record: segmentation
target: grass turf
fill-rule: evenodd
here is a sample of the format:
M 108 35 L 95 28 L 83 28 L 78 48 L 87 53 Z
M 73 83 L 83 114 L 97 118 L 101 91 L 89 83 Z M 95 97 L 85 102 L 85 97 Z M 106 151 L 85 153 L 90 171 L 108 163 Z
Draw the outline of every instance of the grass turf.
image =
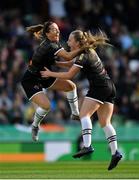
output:
M 83 161 L 73 161 L 69 162 L 68 160 L 67 162 L 63 161 L 65 162 L 45 163 L 0 163 L 0 179 L 52 179 L 138 179 L 139 177 L 139 161 L 121 162 L 120 161 L 119 166 L 111 171 L 108 171 L 107 168 L 109 162 L 105 162 Z

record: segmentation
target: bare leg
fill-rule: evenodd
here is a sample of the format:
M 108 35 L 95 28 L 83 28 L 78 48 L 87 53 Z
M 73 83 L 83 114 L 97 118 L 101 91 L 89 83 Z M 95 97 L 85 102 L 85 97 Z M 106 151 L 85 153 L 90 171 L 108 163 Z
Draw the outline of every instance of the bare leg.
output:
M 36 104 L 40 107 L 46 110 L 47 112 L 50 108 L 50 104 L 49 100 L 46 95 L 47 94 L 45 94 L 42 92 L 41 92 L 37 94 L 32 97 L 31 101 Z
M 99 108 L 100 104 L 99 102 L 98 104 L 98 102 L 88 98 L 85 98 L 82 105 L 80 113 L 81 124 L 82 128 L 83 142 L 84 146 L 80 151 L 73 155 L 74 158 L 78 158 L 85 155 L 85 154 L 89 154 L 93 152 L 94 150 L 91 145 L 91 139 L 92 127 L 92 123 L 90 118 L 93 113 Z
M 111 119 L 113 111 L 113 106 L 114 108 L 113 104 L 109 103 L 104 103 L 106 104 L 101 105 L 99 109 L 97 111 L 98 116 L 99 120 L 99 122 L 104 131 L 110 147 L 112 155 L 115 154 L 115 153 L 117 149 L 117 139 L 115 130 L 112 125 L 111 123 Z
M 76 117 L 78 121 L 79 119 L 79 113 L 78 102 L 77 91 L 76 86 L 72 81 L 68 80 L 57 79 L 57 81 L 55 83 L 50 89 L 54 90 L 63 91 L 67 93 L 67 97 L 72 113 L 72 117 L 76 119 Z
M 101 105 L 97 112 L 98 113 L 99 121 L 101 125 L 102 126 L 104 131 L 110 147 L 112 156 L 110 163 L 108 167 L 108 170 L 111 170 L 116 167 L 118 163 L 122 157 L 121 153 L 117 151 L 117 139 L 115 130 L 112 125 L 111 122 L 111 118 L 113 111 L 113 104 L 109 103 L 105 103 L 104 105 Z
M 36 141 L 38 140 L 38 136 L 39 126 L 44 117 L 49 113 L 50 107 L 50 103 L 48 99 L 44 93 L 42 92 L 38 94 L 37 93 L 34 97 L 33 95 L 32 102 L 33 102 L 39 106 L 36 110 L 34 117 L 34 120 L 32 124 L 32 138 L 35 142 Z
M 82 129 L 83 140 L 84 144 L 85 147 L 89 147 L 91 144 L 91 137 L 92 127 L 92 123 L 90 118 L 95 111 L 99 108 L 100 105 L 101 104 L 91 99 L 87 98 L 85 98 L 82 105 L 80 112 L 80 116 Z

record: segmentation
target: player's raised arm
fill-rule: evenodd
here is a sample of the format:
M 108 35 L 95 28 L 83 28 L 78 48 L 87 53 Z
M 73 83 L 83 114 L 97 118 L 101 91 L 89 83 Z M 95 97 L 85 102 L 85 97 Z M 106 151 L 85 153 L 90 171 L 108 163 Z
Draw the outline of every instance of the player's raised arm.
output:
M 82 48 L 80 49 L 74 50 L 70 52 L 67 52 L 67 51 L 63 49 L 57 53 L 57 56 L 64 58 L 66 61 L 70 61 L 71 60 L 75 57 L 83 52 L 85 50 Z
M 48 69 L 45 67 L 45 71 L 42 71 L 40 72 L 42 77 L 45 78 L 50 77 L 54 77 L 64 79 L 72 79 L 80 70 L 80 68 L 75 66 L 72 66 L 68 72 L 53 72 Z
M 73 60 L 69 61 L 57 61 L 56 60 L 55 65 L 61 68 L 68 68 L 72 66 L 74 62 Z

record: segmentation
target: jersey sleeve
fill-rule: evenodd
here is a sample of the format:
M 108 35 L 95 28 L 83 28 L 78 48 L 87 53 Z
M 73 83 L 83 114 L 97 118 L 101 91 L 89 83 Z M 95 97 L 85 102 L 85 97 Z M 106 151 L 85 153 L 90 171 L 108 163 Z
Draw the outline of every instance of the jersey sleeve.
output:
M 51 46 L 51 50 L 54 55 L 58 55 L 56 54 L 63 49 L 64 49 L 60 44 L 56 43 L 52 43 Z
M 79 55 L 81 56 L 76 57 L 76 59 L 74 63 L 74 65 L 78 67 L 83 68 L 83 60 L 84 54 Z

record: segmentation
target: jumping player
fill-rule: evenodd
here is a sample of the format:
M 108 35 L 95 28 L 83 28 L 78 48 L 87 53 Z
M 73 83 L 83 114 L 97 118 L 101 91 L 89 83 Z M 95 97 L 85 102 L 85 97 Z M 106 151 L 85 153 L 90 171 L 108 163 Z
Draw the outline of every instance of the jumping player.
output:
M 44 25 L 39 25 L 31 27 L 29 27 L 26 31 L 34 33 L 35 37 L 41 42 L 37 49 L 35 51 L 29 64 L 28 68 L 23 77 L 21 83 L 26 94 L 29 100 L 38 105 L 38 107 L 35 114 L 34 119 L 32 126 L 32 139 L 35 141 L 39 140 L 38 139 L 38 135 L 39 127 L 40 123 L 50 110 L 50 103 L 48 97 L 46 96 L 46 92 L 44 92 L 44 88 L 47 89 L 57 90 L 67 92 L 67 98 L 69 102 L 71 108 L 72 114 L 72 119 L 79 119 L 78 101 L 76 89 L 76 86 L 72 81 L 68 80 L 64 80 L 57 78 L 55 78 L 51 77 L 46 79 L 41 77 L 40 72 L 44 67 L 45 66 L 50 69 L 51 69 L 54 64 L 55 64 L 57 57 L 61 57 L 67 60 L 68 61 L 72 59 L 77 55 L 82 52 L 84 48 L 82 49 L 78 49 L 74 51 L 70 52 L 68 52 L 60 45 L 59 40 L 59 36 L 60 32 L 59 28 L 56 23 L 52 22 L 45 22 Z
M 76 59 L 73 65 L 68 72 L 58 72 L 60 73 L 50 71 L 49 69 L 45 68 L 45 71 L 41 72 L 42 77 L 55 77 L 63 79 L 70 79 L 76 75 L 81 69 L 82 71 L 89 82 L 89 89 L 84 99 L 80 112 L 80 117 L 82 129 L 82 133 L 84 146 L 80 151 L 73 155 L 74 158 L 78 158 L 90 153 L 94 151 L 93 147 L 91 145 L 91 141 L 92 123 L 90 117 L 97 111 L 99 122 L 104 131 L 110 147 L 112 156 L 111 161 L 109 165 L 108 170 L 110 170 L 117 166 L 118 163 L 122 157 L 121 153 L 117 149 L 117 139 L 115 130 L 111 123 L 111 119 L 113 111 L 114 105 L 114 101 L 116 93 L 115 87 L 112 81 L 106 71 L 104 67 L 102 62 L 96 53 L 95 49 L 98 45 L 106 45 L 108 39 L 101 33 L 97 35 L 92 35 L 90 32 L 88 33 L 77 30 L 71 33 L 68 40 L 68 44 L 72 50 L 70 51 L 81 48 L 84 44 L 88 44 L 92 43 L 94 44 L 94 48 L 91 48 L 80 55 Z

